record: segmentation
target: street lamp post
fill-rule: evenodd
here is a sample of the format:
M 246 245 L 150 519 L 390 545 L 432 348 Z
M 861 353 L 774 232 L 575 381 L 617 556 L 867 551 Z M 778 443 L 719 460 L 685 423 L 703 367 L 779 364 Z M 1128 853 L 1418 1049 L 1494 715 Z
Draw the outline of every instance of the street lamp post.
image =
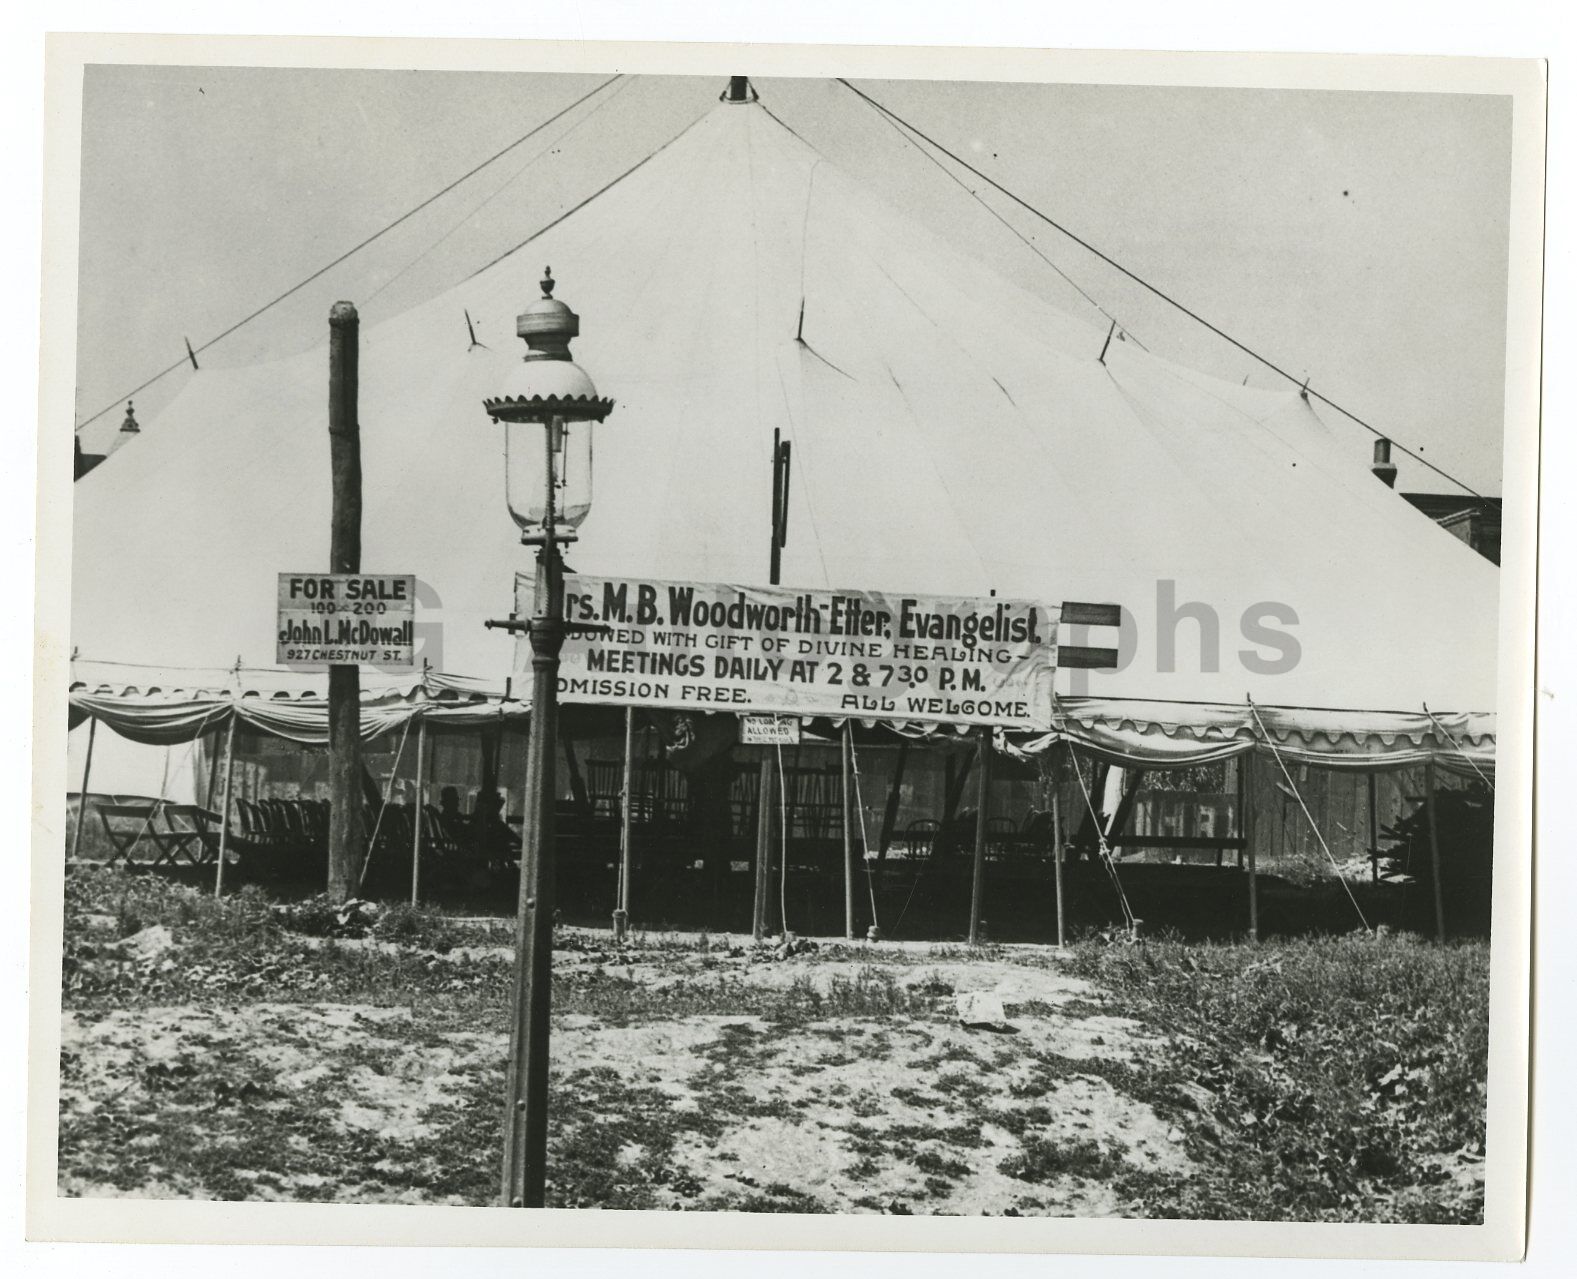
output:
M 574 539 L 591 503 L 591 423 L 604 420 L 614 404 L 598 396 L 590 377 L 571 360 L 568 343 L 579 333 L 579 317 L 552 295 L 555 283 L 549 267 L 542 282 L 543 296 L 517 317 L 517 333 L 530 348 L 498 396 L 483 401 L 490 418 L 506 424 L 506 497 L 523 543 L 538 547 L 534 614 L 530 620 L 487 624 L 528 632 L 532 651 L 533 694 L 529 727 L 501 1195 L 504 1206 L 543 1207 L 545 1200 L 556 799 L 555 762 L 559 655 L 568 629 L 563 617 L 563 565 L 559 545 Z

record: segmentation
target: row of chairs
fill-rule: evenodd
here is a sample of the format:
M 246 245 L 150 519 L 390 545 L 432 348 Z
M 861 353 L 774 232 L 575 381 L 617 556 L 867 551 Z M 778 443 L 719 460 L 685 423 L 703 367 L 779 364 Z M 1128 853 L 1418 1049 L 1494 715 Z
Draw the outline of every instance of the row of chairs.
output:
M 304 854 L 326 847 L 329 821 L 329 803 L 323 800 L 266 798 L 253 800 L 237 797 L 235 801 L 238 829 L 235 833 L 241 843 L 254 849 Z

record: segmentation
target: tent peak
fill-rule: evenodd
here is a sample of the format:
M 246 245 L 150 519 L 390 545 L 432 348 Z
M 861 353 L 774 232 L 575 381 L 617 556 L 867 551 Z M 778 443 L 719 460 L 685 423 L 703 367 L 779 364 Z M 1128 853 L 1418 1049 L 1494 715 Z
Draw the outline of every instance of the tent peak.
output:
M 738 104 L 749 103 L 757 101 L 759 96 L 747 76 L 732 76 L 719 100 L 732 104 Z

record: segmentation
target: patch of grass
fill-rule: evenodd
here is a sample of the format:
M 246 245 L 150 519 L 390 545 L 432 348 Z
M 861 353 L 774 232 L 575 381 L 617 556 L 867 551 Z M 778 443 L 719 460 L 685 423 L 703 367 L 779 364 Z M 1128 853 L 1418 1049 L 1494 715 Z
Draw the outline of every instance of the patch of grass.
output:
M 1376 1203 L 1404 1198 L 1414 1219 L 1449 1224 L 1482 1221 L 1482 1184 L 1467 1195 L 1429 1170 L 1427 1155 L 1483 1151 L 1488 1047 L 1488 945 L 1477 943 L 1437 946 L 1405 936 L 1355 936 L 1275 941 L 1260 946 L 1190 945 L 1165 939 L 1134 946 L 1079 946 L 1074 955 L 1076 973 L 1111 990 L 1114 1009 L 1170 1031 L 1168 1053 L 1150 1092 L 1181 1115 L 1188 1095 L 1208 1097 L 1208 1115 L 1188 1122 L 1189 1148 L 1203 1172 L 1185 1182 L 1164 1178 L 1130 1187 L 1148 1215 L 1273 1220 L 1375 1220 Z
M 1033 1104 L 1026 1106 L 1016 1106 L 989 1111 L 989 1121 L 1015 1136 L 1022 1137 L 1033 1130 L 1047 1126 L 1052 1120 L 1051 1110 L 1043 1104 Z
M 929 1110 L 934 1108 L 940 1103 L 940 1098 L 905 1085 L 898 1085 L 891 1089 L 890 1095 L 896 1100 L 921 1110 Z
M 963 1124 L 919 1126 L 908 1124 L 890 1125 L 886 1132 L 895 1140 L 921 1142 L 931 1141 L 966 1149 L 980 1148 L 984 1140 L 977 1125 L 966 1123 Z
M 928 1066 L 938 1066 L 950 1063 L 966 1063 L 977 1065 L 978 1061 L 972 1049 L 965 1044 L 954 1041 L 946 1044 L 924 1060 Z
M 978 1075 L 955 1071 L 940 1076 L 933 1083 L 933 1087 L 940 1093 L 957 1098 L 978 1098 L 991 1091 L 991 1086 Z
M 1077 1138 L 1051 1139 L 1036 1135 L 1028 1135 L 1023 1140 L 1019 1150 L 999 1163 L 999 1170 L 1009 1176 L 1043 1186 L 1063 1177 L 1075 1177 L 1087 1180 L 1111 1180 L 1126 1170 L 1127 1166 L 1119 1153 L 1089 1139 Z
M 1139 1058 L 1071 1057 L 1038 1046 L 1035 1035 L 966 1040 L 948 1030 L 951 985 L 934 970 L 940 954 L 830 945 L 764 975 L 765 956 L 720 939 L 652 939 L 624 949 L 572 930 L 559 939 L 575 960 L 554 973 L 554 1012 L 608 1025 L 658 1025 L 693 1017 L 715 1018 L 716 1034 L 700 1042 L 690 1104 L 601 1068 L 554 1080 L 550 1201 L 558 1205 L 824 1211 L 814 1194 L 779 1185 L 710 1192 L 683 1165 L 745 1122 L 810 1123 L 817 1100 L 837 1107 L 825 1139 L 847 1143 L 855 1179 L 902 1171 L 916 1210 L 978 1164 L 988 1123 L 1017 1139 L 1001 1168 L 1029 1186 L 1059 1178 L 1106 1180 L 1132 1216 L 1434 1222 L 1480 1221 L 1483 1201 L 1457 1152 L 1482 1152 L 1487 1051 L 1487 947 L 1354 937 L 1236 947 L 1154 939 L 1135 945 L 1083 944 L 1070 967 L 1106 995 L 1059 1004 L 1031 1000 L 1014 1008 L 1020 1017 L 1124 1016 L 1164 1032 L 1165 1043 Z M 491 1203 L 497 1192 L 502 1056 L 454 1064 L 451 1097 L 423 1113 L 421 1139 L 395 1139 L 339 1120 L 357 1085 L 479 1030 L 505 1030 L 512 970 L 506 953 L 453 956 L 469 925 L 438 912 L 389 910 L 366 925 L 367 941 L 302 936 L 255 887 L 220 900 L 151 875 L 75 866 L 66 875 L 65 1005 L 86 1016 L 166 1005 L 215 1009 L 264 1003 L 354 1003 L 412 1009 L 411 1019 L 367 1020 L 364 1035 L 323 1055 L 324 1070 L 301 1085 L 281 1086 L 270 1065 L 219 1034 L 189 1033 L 175 1056 L 139 1062 L 88 1098 L 82 1060 L 62 1053 L 61 1170 L 68 1183 L 190 1196 Z M 1178 1127 L 1194 1166 L 1184 1176 L 1130 1167 L 1109 1143 L 1049 1134 L 1058 1088 L 1077 1078 L 1100 1083 Z M 922 1070 L 890 1092 L 872 1085 L 861 1063 L 902 1055 Z M 173 947 L 140 957 L 120 941 L 157 924 L 170 931 Z M 956 958 L 1048 966 L 1044 955 L 958 949 Z M 935 1123 L 892 1124 L 893 1100 L 934 1114 Z M 844 1020 L 836 1045 L 808 1027 Z M 833 958 L 861 962 L 852 973 L 816 969 Z M 897 979 L 922 962 L 933 970 L 905 988 Z M 907 1211 L 891 1197 L 859 1206 Z M 293 1042 L 282 1024 L 273 1044 Z
M 960 1160 L 943 1155 L 931 1150 L 924 1150 L 917 1153 L 912 1162 L 917 1169 L 932 1176 L 956 1179 L 969 1175 L 971 1170 L 967 1164 Z
M 615 1024 L 685 1016 L 755 1016 L 773 1023 L 781 1029 L 791 1029 L 834 1018 L 875 1019 L 929 1014 L 929 1010 L 888 973 L 878 969 L 861 969 L 851 976 L 835 975 L 824 985 L 805 973 L 786 986 L 773 986 L 751 982 L 741 973 L 680 979 L 660 986 L 651 986 L 603 969 L 582 970 L 563 975 L 555 984 L 555 1009 L 590 1014 Z
M 331 999 L 387 1005 L 424 1002 L 491 1012 L 505 1008 L 513 971 L 506 956 L 480 956 L 461 964 L 405 946 L 385 951 L 355 942 L 306 936 L 285 927 L 266 893 L 251 885 L 224 899 L 153 876 L 108 867 L 71 867 L 65 878 L 62 1004 L 72 1008 L 117 1008 L 179 1004 L 198 1006 L 250 998 L 281 1002 Z M 137 956 L 121 945 L 126 938 L 155 926 L 169 930 L 172 946 L 163 952 Z
M 708 1208 L 755 1213 L 818 1213 L 827 1211 L 826 1207 L 817 1199 L 794 1188 L 780 1183 L 773 1183 L 758 1193 L 735 1199 L 725 1198 L 717 1202 L 708 1203 Z

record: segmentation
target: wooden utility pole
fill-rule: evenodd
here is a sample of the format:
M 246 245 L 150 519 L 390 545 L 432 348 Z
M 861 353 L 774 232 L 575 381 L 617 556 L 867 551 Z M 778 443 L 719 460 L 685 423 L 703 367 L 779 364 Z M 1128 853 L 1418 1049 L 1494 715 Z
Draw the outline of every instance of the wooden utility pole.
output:
M 358 412 L 359 316 L 353 303 L 336 302 L 330 312 L 329 413 L 332 485 L 330 572 L 355 573 L 361 569 L 361 467 Z M 329 667 L 329 767 L 330 807 L 327 891 L 332 901 L 344 901 L 351 896 L 363 860 L 365 837 L 362 814 L 359 714 L 359 666 L 342 664 Z

